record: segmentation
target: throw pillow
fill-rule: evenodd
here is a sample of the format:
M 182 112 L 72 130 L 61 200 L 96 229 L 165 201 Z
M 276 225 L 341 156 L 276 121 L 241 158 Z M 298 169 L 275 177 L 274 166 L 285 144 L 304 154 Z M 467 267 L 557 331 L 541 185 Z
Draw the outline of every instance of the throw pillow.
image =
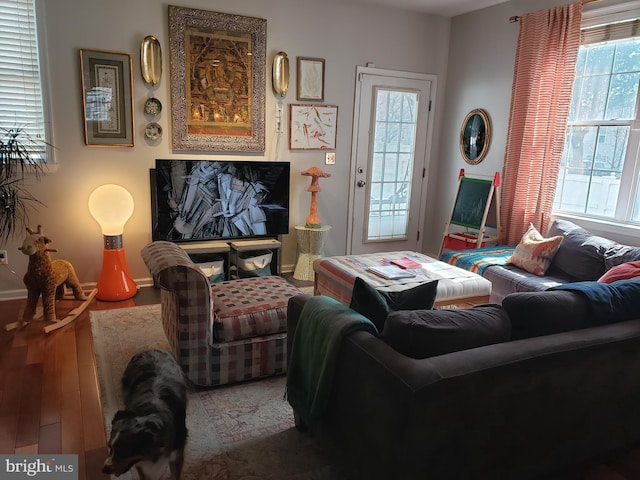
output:
M 411 288 L 399 291 L 379 291 L 370 285 L 360 277 L 356 277 L 352 293 L 350 308 L 361 314 L 373 322 L 380 332 L 383 328 L 389 311 L 404 310 L 431 309 L 435 301 L 438 280 L 421 284 Z
M 549 229 L 548 237 L 562 235 L 564 239 L 553 258 L 549 273 L 558 274 L 569 279 L 577 281 L 588 281 L 595 280 L 605 273 L 605 252 L 617 243 L 616 242 L 593 234 L 584 228 L 565 220 L 554 220 Z
M 635 261 L 631 262 L 628 262 L 614 267 L 609 270 L 597 280 L 600 282 L 609 283 L 619 280 L 637 279 L 640 280 L 640 261 Z
M 591 327 L 599 324 L 592 315 L 588 300 L 581 294 L 570 291 L 557 290 L 557 291 L 520 292 L 509 294 L 503 299 L 502 304 L 508 315 L 511 322 L 513 340 L 547 335 Z
M 404 355 L 418 359 L 509 341 L 511 334 L 511 327 L 508 316 L 500 305 L 481 305 L 466 309 L 457 309 L 402 311 L 390 312 L 380 337 L 393 348 Z
M 528 229 L 517 246 L 512 256 L 508 261 L 513 264 L 529 272 L 539 276 L 543 276 L 549 267 L 554 256 L 563 240 L 563 236 L 556 236 L 549 238 L 544 238 L 531 223 Z

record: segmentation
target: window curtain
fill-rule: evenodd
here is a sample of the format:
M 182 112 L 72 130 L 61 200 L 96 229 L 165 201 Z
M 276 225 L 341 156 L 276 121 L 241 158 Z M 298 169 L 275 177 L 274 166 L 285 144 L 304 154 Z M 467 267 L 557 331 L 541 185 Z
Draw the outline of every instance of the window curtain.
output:
M 572 4 L 523 15 L 519 18 L 520 28 L 517 45 L 509 124 L 503 172 L 503 184 L 501 198 L 501 218 L 503 242 L 507 244 L 517 244 L 531 222 L 543 235 L 547 232 L 563 150 L 566 126 L 570 105 L 581 32 L 582 2 Z

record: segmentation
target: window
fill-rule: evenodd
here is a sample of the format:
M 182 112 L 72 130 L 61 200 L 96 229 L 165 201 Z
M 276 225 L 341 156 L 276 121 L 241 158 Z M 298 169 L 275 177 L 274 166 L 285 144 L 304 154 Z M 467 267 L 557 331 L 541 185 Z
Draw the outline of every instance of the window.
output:
M 416 127 L 418 120 L 418 108 L 419 96 L 417 92 L 376 88 L 375 93 L 376 106 L 375 111 L 373 149 L 371 172 L 371 180 L 367 240 L 407 239 L 408 230 L 410 187 L 410 179 L 414 166 Z
M 638 98 L 640 79 L 640 20 L 635 19 L 584 29 L 576 67 L 576 74 L 563 154 L 554 204 L 554 213 L 569 213 L 623 224 L 640 223 L 640 160 L 639 156 L 640 128 Z
M 48 142 L 46 112 L 44 107 L 38 51 L 38 38 L 36 24 L 36 0 L 0 0 L 0 129 L 21 128 L 33 141 L 32 146 L 37 149 L 43 162 L 47 160 L 47 150 L 46 146 Z

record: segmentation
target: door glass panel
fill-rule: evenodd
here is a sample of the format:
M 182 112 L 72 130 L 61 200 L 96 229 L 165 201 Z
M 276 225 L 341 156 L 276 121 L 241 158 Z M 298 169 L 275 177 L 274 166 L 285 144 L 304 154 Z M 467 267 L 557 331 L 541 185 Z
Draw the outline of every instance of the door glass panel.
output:
M 375 113 L 372 146 L 371 167 L 369 185 L 369 210 L 368 227 L 366 231 L 366 241 L 374 241 L 394 239 L 403 239 L 407 238 L 410 191 L 414 161 L 417 116 L 419 95 L 415 92 L 393 90 L 378 88 L 375 92 Z

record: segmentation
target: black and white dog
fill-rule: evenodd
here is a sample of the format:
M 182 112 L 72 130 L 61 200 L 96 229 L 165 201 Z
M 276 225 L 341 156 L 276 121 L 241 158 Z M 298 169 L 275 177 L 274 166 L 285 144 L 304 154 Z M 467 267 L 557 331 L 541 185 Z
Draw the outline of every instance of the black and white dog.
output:
M 103 473 L 119 476 L 135 465 L 141 480 L 156 480 L 165 472 L 168 464 L 172 479 L 180 480 L 187 434 L 186 421 L 186 384 L 182 371 L 169 353 L 161 350 L 150 350 L 134 355 L 126 368 L 122 378 L 122 387 L 125 409 L 117 412 L 113 418 L 110 438 L 108 443 L 109 455 L 102 469 Z

